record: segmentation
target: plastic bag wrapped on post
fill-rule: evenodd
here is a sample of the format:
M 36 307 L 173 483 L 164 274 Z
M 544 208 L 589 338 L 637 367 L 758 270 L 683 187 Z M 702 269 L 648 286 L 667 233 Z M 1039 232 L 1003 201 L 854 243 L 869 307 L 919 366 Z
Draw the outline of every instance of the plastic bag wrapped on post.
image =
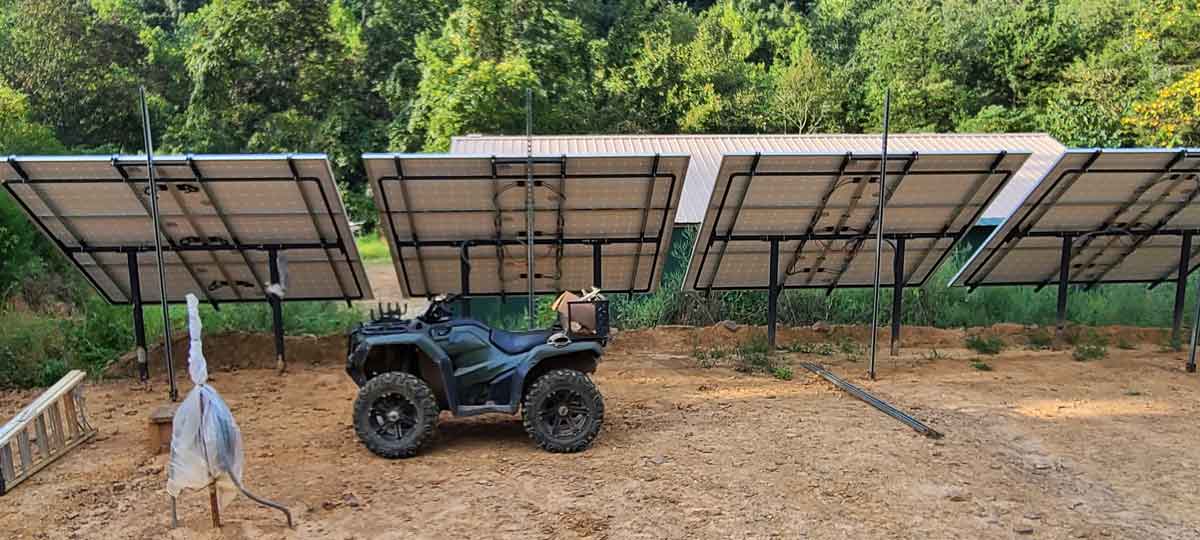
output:
M 201 324 L 198 307 L 198 300 L 193 294 L 187 294 L 190 340 L 188 371 L 194 386 L 178 408 L 174 417 L 167 490 L 172 497 L 176 497 L 185 489 L 203 489 L 216 482 L 221 508 L 236 498 L 244 469 L 244 454 L 242 436 L 230 410 L 216 390 L 207 384 L 208 373 L 201 342 Z

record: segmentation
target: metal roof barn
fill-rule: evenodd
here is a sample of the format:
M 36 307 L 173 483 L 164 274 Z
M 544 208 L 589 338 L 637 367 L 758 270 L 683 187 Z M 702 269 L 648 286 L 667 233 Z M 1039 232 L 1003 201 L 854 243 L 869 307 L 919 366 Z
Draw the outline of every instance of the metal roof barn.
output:
M 700 223 L 703 219 L 724 154 L 752 152 L 825 153 L 879 153 L 881 140 L 880 134 L 820 134 L 798 135 L 711 134 L 707 135 L 588 135 L 536 136 L 532 138 L 533 154 L 664 153 L 684 153 L 692 155 L 675 223 L 683 224 Z M 1019 133 L 1011 134 L 889 134 L 889 152 L 897 154 L 916 152 L 968 152 L 991 151 L 1029 152 L 1031 156 L 982 214 L 981 224 L 998 224 L 1018 207 L 1025 196 L 1054 164 L 1066 147 L 1045 133 Z M 522 136 L 466 135 L 452 138 L 450 153 L 483 154 L 503 156 L 524 156 L 528 139 Z

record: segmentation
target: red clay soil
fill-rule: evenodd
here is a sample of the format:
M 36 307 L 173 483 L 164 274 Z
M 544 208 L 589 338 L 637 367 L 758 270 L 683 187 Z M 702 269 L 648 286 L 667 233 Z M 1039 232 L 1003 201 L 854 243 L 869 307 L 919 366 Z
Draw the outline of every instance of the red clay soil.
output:
M 0 538 L 539 538 L 554 539 L 895 538 L 1200 538 L 1197 446 L 1200 441 L 1200 382 L 1182 370 L 1183 354 L 1160 350 L 1161 332 L 1111 328 L 1114 337 L 1144 336 L 1133 351 L 1110 345 L 1106 359 L 1075 362 L 1070 351 L 1037 351 L 1013 346 L 986 358 L 964 348 L 964 331 L 905 328 L 905 347 L 897 357 L 881 356 L 878 381 L 863 381 L 865 363 L 856 351 L 822 356 L 780 354 L 779 362 L 818 361 L 945 433 L 944 440 L 929 440 L 798 368 L 793 381 L 739 373 L 725 367 L 701 368 L 692 351 L 715 347 L 728 348 L 753 330 L 719 328 L 622 332 L 617 337 L 595 377 L 607 404 L 605 428 L 593 449 L 574 455 L 553 455 L 534 448 L 516 417 L 490 416 L 465 419 L 442 418 L 437 440 L 412 460 L 387 461 L 371 454 L 355 439 L 349 414 L 356 388 L 342 370 L 342 350 L 328 345 L 329 358 L 293 363 L 292 372 L 281 376 L 268 369 L 216 370 L 214 384 L 230 404 L 246 438 L 248 486 L 290 505 L 299 519 L 296 530 L 287 530 L 278 514 L 239 499 L 224 510 L 224 529 L 212 530 L 203 493 L 186 493 L 181 502 L 182 528 L 168 532 L 168 500 L 164 491 L 166 456 L 154 456 L 144 447 L 146 416 L 165 396 L 161 379 L 148 392 L 127 379 L 95 382 L 86 387 L 91 418 L 101 434 L 0 499 Z M 222 339 L 207 340 L 206 355 L 217 365 L 272 366 L 271 350 L 258 345 L 225 351 Z M 780 341 L 866 335 L 862 328 L 783 329 Z M 37 392 L 0 393 L 0 413 L 11 415 Z M 1018 340 L 1018 328 L 987 329 Z

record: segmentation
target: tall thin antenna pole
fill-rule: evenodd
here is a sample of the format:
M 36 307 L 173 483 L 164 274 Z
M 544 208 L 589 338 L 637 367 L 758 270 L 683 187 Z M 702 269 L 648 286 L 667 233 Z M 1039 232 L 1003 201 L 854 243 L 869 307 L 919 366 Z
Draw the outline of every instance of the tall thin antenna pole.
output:
M 869 378 L 874 380 L 876 376 L 877 337 L 879 322 L 881 260 L 883 247 L 885 201 L 887 197 L 886 183 L 888 152 L 888 140 L 890 109 L 890 87 L 885 92 L 885 98 L 883 114 L 882 151 L 880 166 L 880 175 L 878 185 L 878 202 L 876 228 L 876 243 L 874 267 L 872 324 L 870 338 Z
M 169 309 L 161 235 L 159 205 L 159 189 L 156 181 L 150 121 L 144 86 L 139 89 L 143 128 L 150 207 L 160 295 L 160 304 L 163 322 L 164 354 L 169 382 L 169 397 L 172 402 L 178 401 L 178 395 L 173 358 Z
M 532 89 L 526 88 L 526 135 L 527 139 L 526 186 L 526 199 L 525 203 L 526 217 L 527 286 L 528 312 L 528 327 L 531 331 L 536 325 L 535 299 L 534 294 L 535 289 L 534 240 L 534 180 L 532 130 Z

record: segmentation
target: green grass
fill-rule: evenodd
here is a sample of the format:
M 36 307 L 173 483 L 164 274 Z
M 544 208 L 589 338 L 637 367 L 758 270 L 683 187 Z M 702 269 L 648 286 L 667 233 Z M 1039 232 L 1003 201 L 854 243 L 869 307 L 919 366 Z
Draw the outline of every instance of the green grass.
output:
M 991 336 L 969 335 L 966 339 L 965 344 L 967 348 L 981 354 L 994 355 L 998 354 L 1004 347 L 1003 341 L 997 337 Z
M 950 280 L 970 253 L 961 250 L 946 261 L 921 287 L 906 287 L 902 315 L 903 324 L 948 328 L 979 327 L 1002 323 L 1048 326 L 1056 321 L 1056 290 L 1052 286 L 1036 292 L 1033 286 L 981 287 L 970 293 L 963 287 L 948 287 Z M 766 293 L 761 291 L 714 292 L 709 295 L 681 290 L 684 268 L 673 268 L 664 273 L 662 285 L 653 295 L 617 295 L 613 303 L 615 325 L 624 329 L 647 327 L 659 324 L 682 324 L 706 326 L 728 319 L 743 324 L 762 325 L 766 323 Z M 1116 324 L 1149 327 L 1170 326 L 1174 292 L 1174 287 L 1164 286 L 1149 290 L 1141 284 L 1108 284 L 1089 290 L 1072 290 L 1068 298 L 1068 315 L 1073 324 L 1091 326 Z M 840 288 L 827 295 L 824 290 L 790 289 L 782 292 L 779 303 L 779 324 L 789 326 L 806 326 L 818 321 L 830 324 L 868 324 L 871 318 L 872 292 L 868 289 Z M 671 260 L 687 261 L 697 232 L 692 228 L 685 231 L 671 247 Z M 1198 274 L 1189 288 L 1188 304 L 1195 302 L 1200 278 Z M 885 289 L 881 301 L 890 306 L 891 292 Z M 890 309 L 881 313 L 881 325 L 889 322 Z
M 360 256 L 364 262 L 372 263 L 390 261 L 390 251 L 386 242 L 377 234 L 370 233 L 365 235 L 357 236 L 355 240 Z
M 776 366 L 772 371 L 772 375 L 777 379 L 787 381 L 792 380 L 794 376 L 794 372 L 790 366 Z

